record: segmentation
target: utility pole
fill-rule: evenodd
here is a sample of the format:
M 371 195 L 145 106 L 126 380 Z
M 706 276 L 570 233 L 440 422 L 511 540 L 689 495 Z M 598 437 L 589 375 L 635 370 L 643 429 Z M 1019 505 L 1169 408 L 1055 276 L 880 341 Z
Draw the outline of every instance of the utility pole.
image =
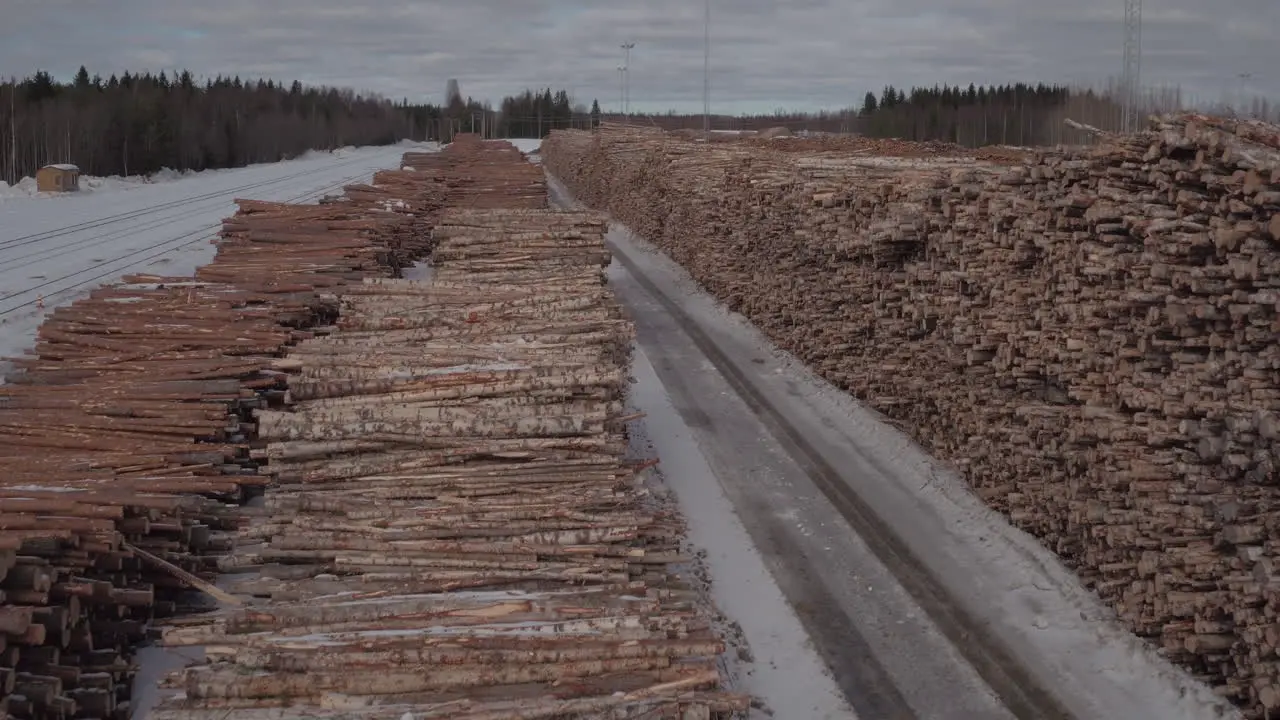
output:
M 1143 122 L 1139 116 L 1139 92 L 1141 61 L 1141 20 L 1142 0 L 1124 0 L 1124 33 L 1122 89 L 1123 97 L 1121 131 L 1126 132 L 1135 132 Z
M 1246 84 L 1253 76 L 1253 72 L 1243 72 L 1236 75 L 1239 81 L 1238 96 L 1238 100 L 1239 106 L 1236 112 L 1236 117 L 1243 117 L 1245 113 L 1246 100 L 1246 96 L 1245 92 Z
M 635 42 L 628 42 L 620 45 L 624 52 L 623 77 L 623 114 L 629 117 L 630 113 L 630 93 L 629 70 L 629 60 L 630 52 L 635 46 Z
M 705 15 L 704 20 L 704 77 L 703 98 L 704 102 L 703 123 L 703 129 L 708 141 L 710 134 L 710 89 L 709 74 L 710 52 L 710 0 L 704 0 Z
M 620 114 L 625 117 L 625 76 L 626 68 L 623 66 L 618 66 L 619 79 L 620 85 Z

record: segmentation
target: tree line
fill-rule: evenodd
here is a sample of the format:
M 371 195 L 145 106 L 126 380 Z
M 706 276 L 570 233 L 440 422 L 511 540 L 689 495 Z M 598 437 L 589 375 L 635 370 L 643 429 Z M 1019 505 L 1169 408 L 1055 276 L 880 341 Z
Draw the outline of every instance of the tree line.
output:
M 1061 125 L 1061 110 L 1072 98 L 1072 91 L 1066 86 L 1018 83 L 1013 85 L 953 87 L 946 85 L 929 88 L 913 87 L 909 92 L 887 85 L 878 96 L 868 91 L 859 112 L 857 130 L 863 134 L 874 137 L 894 137 L 915 140 L 940 140 L 971 146 L 996 144 L 1031 145 L 1053 143 L 1059 135 L 1057 125 Z
M 554 129 L 577 128 L 589 128 L 599 124 L 601 113 L 598 101 L 594 101 L 589 109 L 584 105 L 573 103 L 568 92 L 562 89 L 555 92 L 548 88 L 539 91 L 527 90 L 518 95 L 505 97 L 501 102 L 497 130 L 500 137 L 543 138 Z
M 1108 131 L 1120 131 L 1122 111 L 1115 88 L 1098 90 L 1054 85 L 1017 83 L 1008 85 L 915 87 L 908 89 L 886 86 L 878 93 L 867 92 L 861 102 L 841 110 L 814 112 L 792 112 L 780 109 L 772 113 L 712 117 L 712 129 L 756 131 L 782 126 L 794 132 L 855 133 L 873 137 L 890 137 L 921 141 L 945 141 L 971 147 L 990 145 L 1048 145 L 1092 142 L 1094 137 L 1066 125 L 1067 118 Z M 1161 113 L 1184 108 L 1181 91 L 1177 87 L 1145 90 L 1139 99 L 1141 113 Z M 673 112 L 632 117 L 628 121 L 675 130 L 702 129 L 702 114 Z M 605 119 L 616 121 L 624 120 L 616 115 Z
M 70 82 L 62 83 L 43 70 L 23 79 L 0 82 L 0 179 L 12 184 L 50 163 L 73 162 L 86 174 L 102 176 L 149 174 L 164 168 L 195 171 L 277 161 L 311 150 L 327 150 L 350 145 L 382 145 L 406 139 L 449 142 L 458 132 L 480 133 L 488 137 L 543 137 L 555 128 L 592 127 L 600 121 L 600 105 L 575 105 L 566 90 L 530 90 L 503 99 L 500 109 L 457 93 L 444 106 L 391 100 L 346 89 L 219 76 L 199 82 L 189 71 L 111 75 L 106 80 L 82 67 Z
M 438 134 L 442 109 L 433 106 L 396 103 L 374 95 L 359 95 L 350 90 L 219 76 L 199 83 L 190 72 L 112 75 L 105 80 L 82 67 L 72 81 L 62 84 L 43 70 L 26 79 L 0 82 L 0 176 L 11 184 L 48 163 L 71 162 L 92 175 L 148 174 L 166 167 L 178 170 L 200 170 L 276 161 L 306 152 L 355 145 L 389 144 L 403 138 L 427 139 L 434 128 Z

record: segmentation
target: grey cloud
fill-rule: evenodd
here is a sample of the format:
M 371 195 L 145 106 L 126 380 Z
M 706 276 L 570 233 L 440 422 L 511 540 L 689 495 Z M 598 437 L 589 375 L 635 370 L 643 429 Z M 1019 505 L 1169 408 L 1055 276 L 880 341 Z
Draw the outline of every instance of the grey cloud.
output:
M 400 2 L 389 0 L 168 0 L 77 1 L 73 0 L 8 0 L 0 24 L 0 75 L 25 75 L 40 67 L 68 78 L 81 62 L 103 75 L 123 70 L 188 68 L 201 75 L 238 74 L 353 87 L 397 98 L 440 101 L 448 77 L 457 77 L 467 95 L 494 100 L 530 86 L 567 87 L 583 102 L 596 96 L 606 108 L 618 105 L 619 43 L 635 41 L 631 67 L 633 105 L 645 110 L 701 109 L 702 3 L 686 0 L 471 0 L 467 2 Z M 835 108 L 858 102 L 863 93 L 886 85 L 1000 83 L 1018 80 L 1103 85 L 1121 69 L 1121 0 L 795 0 L 713 0 L 713 102 L 720 111 L 769 111 L 775 108 Z M 1181 85 L 1187 96 L 1215 102 L 1241 90 L 1280 98 L 1280 47 L 1271 38 L 1280 23 L 1280 4 L 1272 0 L 1162 0 L 1145 4 L 1143 80 L 1158 85 Z M 1242 86 L 1239 73 L 1254 73 Z

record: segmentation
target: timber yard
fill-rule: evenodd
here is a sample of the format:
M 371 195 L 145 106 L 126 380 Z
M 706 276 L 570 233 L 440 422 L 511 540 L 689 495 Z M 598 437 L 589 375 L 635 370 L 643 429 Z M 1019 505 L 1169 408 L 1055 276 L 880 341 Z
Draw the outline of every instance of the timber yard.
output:
M 0 389 L 0 682 L 7 717 L 203 719 L 863 718 L 1266 718 L 1280 707 L 1280 596 L 1275 575 L 1276 444 L 1280 437 L 1280 129 L 1264 122 L 1169 114 L 1132 133 L 1089 132 L 1087 146 L 985 149 L 860 137 L 705 137 L 622 123 L 555 131 L 535 149 L 461 133 L 448 144 L 407 146 L 395 166 L 350 179 L 315 203 L 240 198 L 214 240 L 216 255 L 189 275 L 131 274 L 50 309 Z

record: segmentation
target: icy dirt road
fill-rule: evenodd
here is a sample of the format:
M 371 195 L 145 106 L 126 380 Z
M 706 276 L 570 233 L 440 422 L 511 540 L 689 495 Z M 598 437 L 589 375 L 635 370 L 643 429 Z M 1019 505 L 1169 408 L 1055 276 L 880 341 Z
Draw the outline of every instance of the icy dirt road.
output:
M 0 358 L 17 356 L 34 343 L 36 329 L 48 311 L 127 274 L 188 275 L 213 257 L 216 249 L 210 242 L 220 229 L 221 220 L 235 212 L 234 198 L 304 202 L 338 191 L 347 183 L 365 180 L 376 170 L 397 167 L 402 153 L 416 144 L 402 144 L 310 154 L 302 159 L 192 175 L 165 182 L 126 185 L 112 191 L 7 199 L 0 203 Z
M 724 310 L 670 259 L 617 224 L 606 239 L 615 255 L 609 281 L 637 328 L 638 355 L 631 403 L 644 413 L 647 439 L 690 524 L 690 541 L 705 552 L 713 600 L 739 627 L 756 660 L 740 668 L 741 689 L 763 698 L 778 717 L 847 717 L 828 694 L 833 687 L 859 719 L 1176 718 L 1184 720 L 1239 717 L 1237 712 L 1118 625 L 1110 614 L 1051 553 L 982 504 L 951 469 L 935 461 L 903 434 L 779 350 L 742 317 Z M 574 202 L 553 179 L 553 197 L 563 206 Z M 821 679 L 810 669 L 816 660 L 824 671 Z

